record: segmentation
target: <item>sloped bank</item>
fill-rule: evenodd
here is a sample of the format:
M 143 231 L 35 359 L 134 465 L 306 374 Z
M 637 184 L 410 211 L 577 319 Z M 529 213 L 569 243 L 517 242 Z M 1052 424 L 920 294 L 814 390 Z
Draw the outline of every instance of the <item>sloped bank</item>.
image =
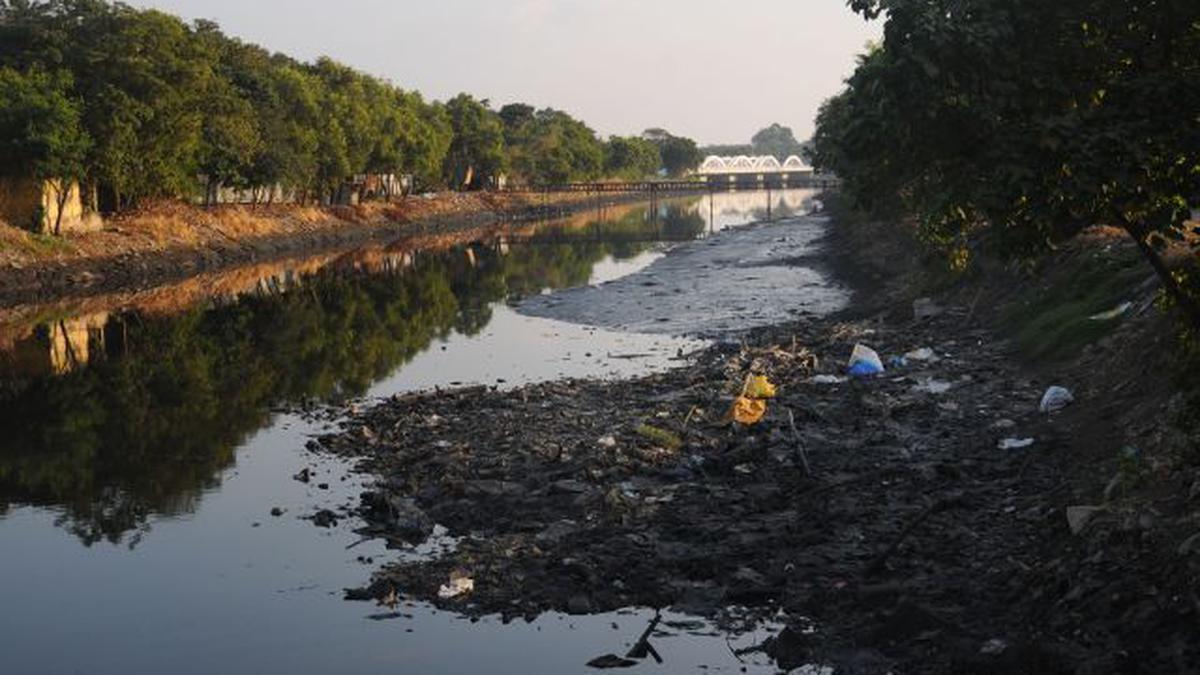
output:
M 201 274 L 244 264 L 268 262 L 292 256 L 412 236 L 443 234 L 562 216 L 596 207 L 595 198 L 581 193 L 547 195 L 508 193 L 440 193 L 427 197 L 412 197 L 392 203 L 372 203 L 354 207 L 305 207 L 294 205 L 222 206 L 207 209 L 170 201 L 155 203 L 107 222 L 104 230 L 57 237 L 35 235 L 0 222 L 0 306 L 130 290 L 182 280 Z M 640 194 L 605 196 L 606 204 L 643 200 Z
M 1084 461 L 1124 442 L 1092 433 L 1123 419 L 1099 390 L 1093 361 L 1136 323 L 1115 330 L 1085 353 L 1051 364 L 1022 365 L 1020 352 L 990 324 L 1018 291 L 1007 280 L 991 290 L 965 283 L 944 287 L 936 315 L 917 321 L 903 303 L 920 266 L 899 264 L 907 244 L 863 222 L 833 230 L 830 259 L 862 290 L 855 312 L 750 332 L 743 348 L 715 347 L 673 372 L 627 382 L 557 382 L 510 391 L 480 390 L 429 393 L 392 399 L 346 418 L 344 432 L 319 439 L 321 449 L 357 458 L 381 480 L 359 509 L 367 533 L 403 545 L 426 538 L 435 522 L 463 540 L 447 556 L 382 569 L 370 587 L 350 594 L 361 598 L 406 595 L 466 614 L 535 615 L 552 609 L 585 613 L 633 605 L 666 606 L 718 618 L 731 606 L 746 606 L 765 616 L 784 610 L 793 627 L 764 646 L 785 669 L 816 662 L 847 672 L 1181 672 L 1196 664 L 1196 557 L 1176 539 L 1195 522 L 1185 489 L 1151 502 L 1132 486 L 1103 505 L 1090 524 L 1073 533 L 1066 508 L 1101 500 L 1108 466 Z M 746 372 L 765 371 L 781 388 L 764 422 L 749 429 L 732 428 L 721 419 Z M 909 354 L 882 379 L 833 383 L 857 342 L 868 343 L 886 356 Z M 1079 394 L 1075 406 L 1053 416 L 1038 412 L 1038 400 L 1047 386 L 1066 383 Z M 1187 465 L 1155 461 L 1143 481 L 1167 471 L 1173 487 L 1187 484 Z M 442 592 L 452 576 L 473 579 L 473 591 L 457 595 Z M 1000 449 L 1006 439 L 1034 439 L 1026 449 Z M 1157 459 L 1158 444 L 1141 450 Z

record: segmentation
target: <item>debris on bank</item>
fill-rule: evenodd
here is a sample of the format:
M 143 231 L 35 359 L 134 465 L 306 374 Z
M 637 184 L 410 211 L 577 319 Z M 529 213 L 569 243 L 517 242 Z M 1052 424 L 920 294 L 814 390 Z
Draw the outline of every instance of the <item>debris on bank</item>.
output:
M 714 347 L 673 371 L 629 381 L 557 381 L 504 392 L 483 387 L 397 396 L 348 417 L 341 431 L 314 441 L 320 450 L 358 459 L 379 481 L 363 499 L 364 535 L 382 537 L 398 548 L 414 546 L 435 522 L 457 538 L 457 545 L 436 558 L 407 561 L 381 570 L 370 587 L 351 594 L 363 598 L 394 592 L 467 614 L 533 618 L 547 611 L 586 614 L 637 606 L 667 608 L 716 620 L 735 605 L 771 617 L 781 609 L 814 619 L 822 650 L 861 643 L 887 648 L 886 663 L 961 664 L 998 663 L 1010 658 L 1060 658 L 1056 647 L 1022 642 L 1022 602 L 1045 565 L 1027 546 L 1050 527 L 1069 535 L 1061 506 L 1052 502 L 1054 448 L 1062 446 L 1051 419 L 1037 413 L 1044 384 L 1020 377 L 1003 345 L 981 330 L 950 332 L 963 310 L 944 308 L 909 325 L 823 324 L 764 330 L 743 345 Z M 865 339 L 856 362 L 880 366 L 874 377 L 846 379 L 845 356 Z M 764 403 L 755 424 L 739 423 L 736 400 Z M 907 356 L 905 368 L 884 370 L 878 350 Z M 1039 453 L 1019 452 L 1030 435 L 1038 439 Z M 619 657 L 598 659 L 595 668 L 618 664 Z

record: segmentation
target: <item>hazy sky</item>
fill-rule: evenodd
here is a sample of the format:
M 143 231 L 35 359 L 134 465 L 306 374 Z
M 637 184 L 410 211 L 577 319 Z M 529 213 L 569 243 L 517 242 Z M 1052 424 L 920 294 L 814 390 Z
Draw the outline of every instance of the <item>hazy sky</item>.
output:
M 841 0 L 139 0 L 131 4 L 160 8 L 188 19 L 215 19 L 227 33 L 306 60 L 325 55 L 441 101 L 463 90 L 500 104 L 516 101 L 562 109 L 584 120 L 603 135 L 638 133 L 647 127 L 661 126 L 704 143 L 746 142 L 757 129 L 776 121 L 793 127 L 800 140 L 809 137 L 818 104 L 838 90 L 866 42 L 878 36 L 879 27 L 852 14 Z

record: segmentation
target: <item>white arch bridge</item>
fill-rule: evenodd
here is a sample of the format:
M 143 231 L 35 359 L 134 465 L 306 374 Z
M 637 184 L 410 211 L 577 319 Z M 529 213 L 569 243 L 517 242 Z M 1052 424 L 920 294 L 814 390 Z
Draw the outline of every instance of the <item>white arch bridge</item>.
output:
M 751 184 L 806 185 L 814 180 L 814 170 L 796 155 L 789 156 L 782 164 L 775 156 L 739 156 L 725 157 L 713 155 L 706 158 L 695 173 L 711 184 Z

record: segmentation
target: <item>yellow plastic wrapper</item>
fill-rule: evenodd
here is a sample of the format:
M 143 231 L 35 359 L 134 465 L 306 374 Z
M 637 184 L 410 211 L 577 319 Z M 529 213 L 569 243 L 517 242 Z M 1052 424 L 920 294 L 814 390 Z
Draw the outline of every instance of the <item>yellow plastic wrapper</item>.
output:
M 744 385 L 742 396 L 751 399 L 767 399 L 775 397 L 776 393 L 776 387 L 771 383 L 766 375 L 751 375 L 747 377 Z
M 758 423 L 765 415 L 767 408 L 766 400 L 752 399 L 742 395 L 735 400 L 731 413 L 733 420 L 744 425 L 752 425 Z

